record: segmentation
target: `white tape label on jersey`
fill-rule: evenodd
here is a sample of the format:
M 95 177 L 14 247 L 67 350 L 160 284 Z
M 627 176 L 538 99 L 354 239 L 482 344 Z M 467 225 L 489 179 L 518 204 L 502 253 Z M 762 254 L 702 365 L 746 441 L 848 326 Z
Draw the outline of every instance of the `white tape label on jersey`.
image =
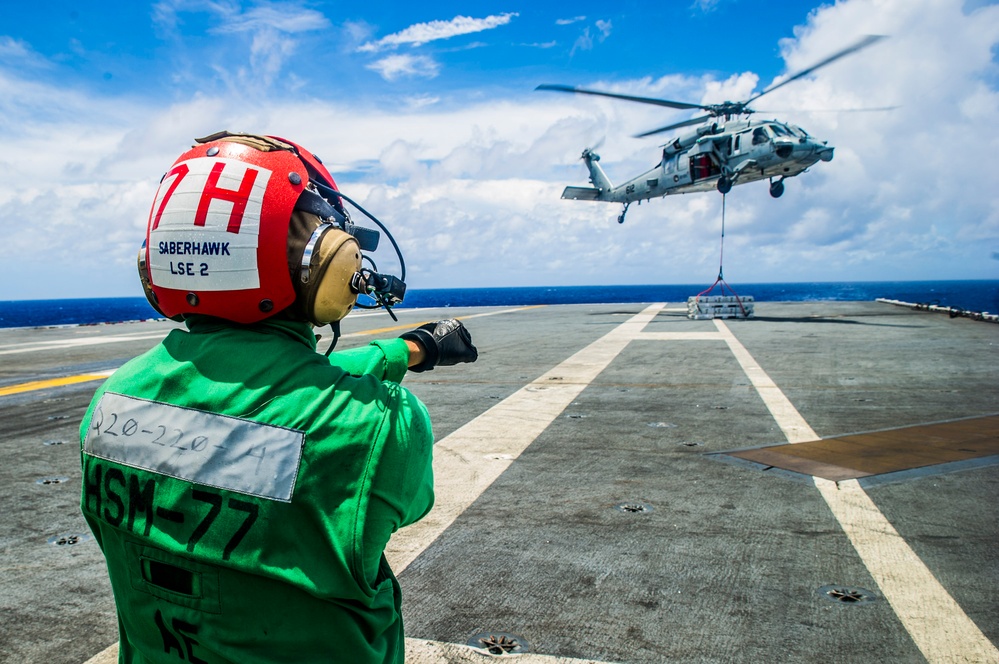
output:
M 200 157 L 175 164 L 162 180 L 150 214 L 149 262 L 153 283 L 166 288 L 186 290 L 221 291 L 254 289 L 259 287 L 257 251 L 264 193 L 271 174 L 270 170 L 233 159 Z
M 84 444 L 84 453 L 106 460 L 191 482 L 282 502 L 291 502 L 304 446 L 304 432 L 208 412 L 106 392 L 95 409 Z

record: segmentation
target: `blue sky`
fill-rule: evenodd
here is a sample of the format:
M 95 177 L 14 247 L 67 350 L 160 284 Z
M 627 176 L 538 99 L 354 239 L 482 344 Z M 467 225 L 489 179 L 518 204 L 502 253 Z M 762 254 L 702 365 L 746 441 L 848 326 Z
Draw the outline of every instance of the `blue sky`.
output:
M 794 28 L 818 2 L 755 3 L 723 0 L 714 2 L 616 3 L 612 12 L 606 2 L 538 3 L 528 11 L 512 3 L 436 2 L 432 6 L 395 2 L 344 3 L 134 2 L 101 3 L 53 2 L 33 8 L 29 2 L 5 10 L 5 35 L 29 45 L 36 53 L 59 68 L 51 74 L 105 94 L 163 96 L 164 79 L 181 73 L 197 86 L 220 80 L 212 69 L 243 65 L 254 39 L 266 39 L 266 24 L 274 29 L 274 38 L 293 41 L 295 55 L 306 59 L 299 68 L 290 62 L 286 73 L 318 86 L 334 80 L 362 88 L 366 97 L 425 90 L 426 76 L 399 76 L 388 82 L 369 66 L 390 55 L 431 59 L 440 67 L 434 90 L 491 88 L 526 91 L 532 89 L 538 76 L 557 74 L 584 82 L 595 76 L 661 76 L 666 73 L 725 74 L 748 68 L 770 79 L 784 69 L 777 41 L 792 37 Z M 402 33 L 422 25 L 431 41 L 418 44 Z M 464 34 L 457 17 L 470 18 Z M 402 39 L 379 45 L 379 40 L 401 35 Z
M 632 135 L 686 117 L 681 111 L 532 91 L 540 83 L 560 83 L 702 103 L 747 98 L 780 76 L 812 64 L 866 34 L 889 34 L 889 39 L 768 96 L 766 108 L 836 146 L 836 159 L 787 182 L 785 197 L 771 200 L 763 183 L 735 188 L 727 199 L 726 276 L 730 282 L 886 279 L 995 278 L 999 273 L 999 212 L 992 166 L 999 144 L 993 128 L 999 121 L 998 64 L 999 6 L 979 0 L 842 0 L 837 3 L 710 0 L 671 2 L 559 3 L 242 2 L 235 0 L 166 0 L 154 3 L 22 3 L 6 8 L 0 21 L 0 134 L 7 149 L 0 159 L 0 299 L 139 295 L 133 263 L 158 178 L 195 137 L 225 128 L 287 136 L 325 157 L 342 189 L 387 222 L 405 250 L 412 288 L 619 283 L 710 283 L 717 271 L 720 197 L 715 193 L 675 196 L 633 207 L 624 226 L 614 223 L 619 206 L 559 200 L 563 186 L 587 184 L 578 153 L 601 140 L 604 170 L 619 182 L 653 166 L 664 138 L 632 139 Z M 887 113 L 818 114 L 814 109 L 890 106 L 900 107 Z

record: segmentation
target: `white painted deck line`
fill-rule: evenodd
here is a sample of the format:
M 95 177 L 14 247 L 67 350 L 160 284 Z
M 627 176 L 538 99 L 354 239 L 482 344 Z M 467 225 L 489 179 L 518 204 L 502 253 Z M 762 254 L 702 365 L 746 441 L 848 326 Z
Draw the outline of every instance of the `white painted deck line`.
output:
M 813 478 L 817 487 L 885 597 L 919 649 L 929 663 L 999 662 L 999 650 L 991 643 L 923 563 L 880 511 L 855 479 L 838 483 L 820 478 Z M 799 443 L 819 438 L 792 404 L 722 321 L 715 318 L 716 326 L 790 443 Z
M 436 443 L 434 447 L 435 506 L 424 519 L 394 534 L 384 553 L 394 571 L 399 574 L 433 542 L 471 505 L 631 341 L 641 336 L 641 330 L 662 310 L 662 303 L 646 308 L 504 400 Z M 415 664 L 481 662 L 482 656 L 466 646 L 406 638 L 406 662 Z M 523 664 L 600 664 L 591 660 L 580 660 L 533 654 L 515 655 Z
M 22 344 L 13 344 L 2 348 L 0 355 L 23 353 L 77 347 L 162 338 L 167 335 L 168 329 L 161 332 L 126 335 L 118 335 L 94 337 L 89 337 L 72 340 L 30 342 Z
M 434 507 L 424 519 L 397 532 L 390 541 L 385 553 L 393 569 L 399 574 L 453 523 L 513 462 L 627 345 L 662 308 L 661 303 L 643 310 L 544 374 L 435 444 L 434 467 L 436 500 Z
M 406 643 L 406 664 L 484 664 L 492 659 L 513 659 L 519 664 L 610 664 L 606 662 L 535 654 L 531 653 L 517 654 L 502 656 L 491 656 L 465 645 L 407 638 Z

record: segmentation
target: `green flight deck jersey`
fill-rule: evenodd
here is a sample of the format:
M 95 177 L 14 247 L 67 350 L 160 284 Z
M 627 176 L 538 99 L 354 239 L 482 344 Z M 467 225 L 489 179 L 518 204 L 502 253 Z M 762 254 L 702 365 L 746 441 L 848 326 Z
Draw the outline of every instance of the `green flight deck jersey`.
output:
M 399 383 L 407 371 L 408 353 L 404 340 L 381 341 L 326 357 L 316 352 L 316 337 L 307 323 L 273 320 L 242 326 L 214 318 L 191 316 L 185 330 L 172 330 L 160 345 L 122 366 L 98 389 L 81 425 L 83 485 L 80 506 L 107 560 L 119 620 L 120 663 L 404 662 L 400 587 L 382 552 L 394 530 L 421 519 L 433 506 L 432 431 L 426 408 Z

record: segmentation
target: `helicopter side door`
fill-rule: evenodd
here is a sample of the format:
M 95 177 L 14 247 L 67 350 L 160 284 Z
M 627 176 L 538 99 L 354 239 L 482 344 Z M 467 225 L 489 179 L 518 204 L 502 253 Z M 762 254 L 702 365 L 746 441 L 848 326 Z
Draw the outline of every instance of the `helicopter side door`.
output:
M 737 157 L 743 154 L 745 147 L 744 142 L 750 140 L 749 133 L 747 132 L 740 132 L 732 135 L 730 141 L 730 155 L 733 157 Z
M 689 162 L 686 152 L 681 152 L 671 160 L 673 174 L 668 181 L 675 185 L 681 185 L 689 183 L 691 179 L 690 177 Z
M 679 165 L 685 161 L 680 155 L 674 155 L 671 157 L 664 157 L 662 164 L 661 181 L 663 189 L 667 191 L 681 183 L 682 179 L 688 175 L 680 173 Z

